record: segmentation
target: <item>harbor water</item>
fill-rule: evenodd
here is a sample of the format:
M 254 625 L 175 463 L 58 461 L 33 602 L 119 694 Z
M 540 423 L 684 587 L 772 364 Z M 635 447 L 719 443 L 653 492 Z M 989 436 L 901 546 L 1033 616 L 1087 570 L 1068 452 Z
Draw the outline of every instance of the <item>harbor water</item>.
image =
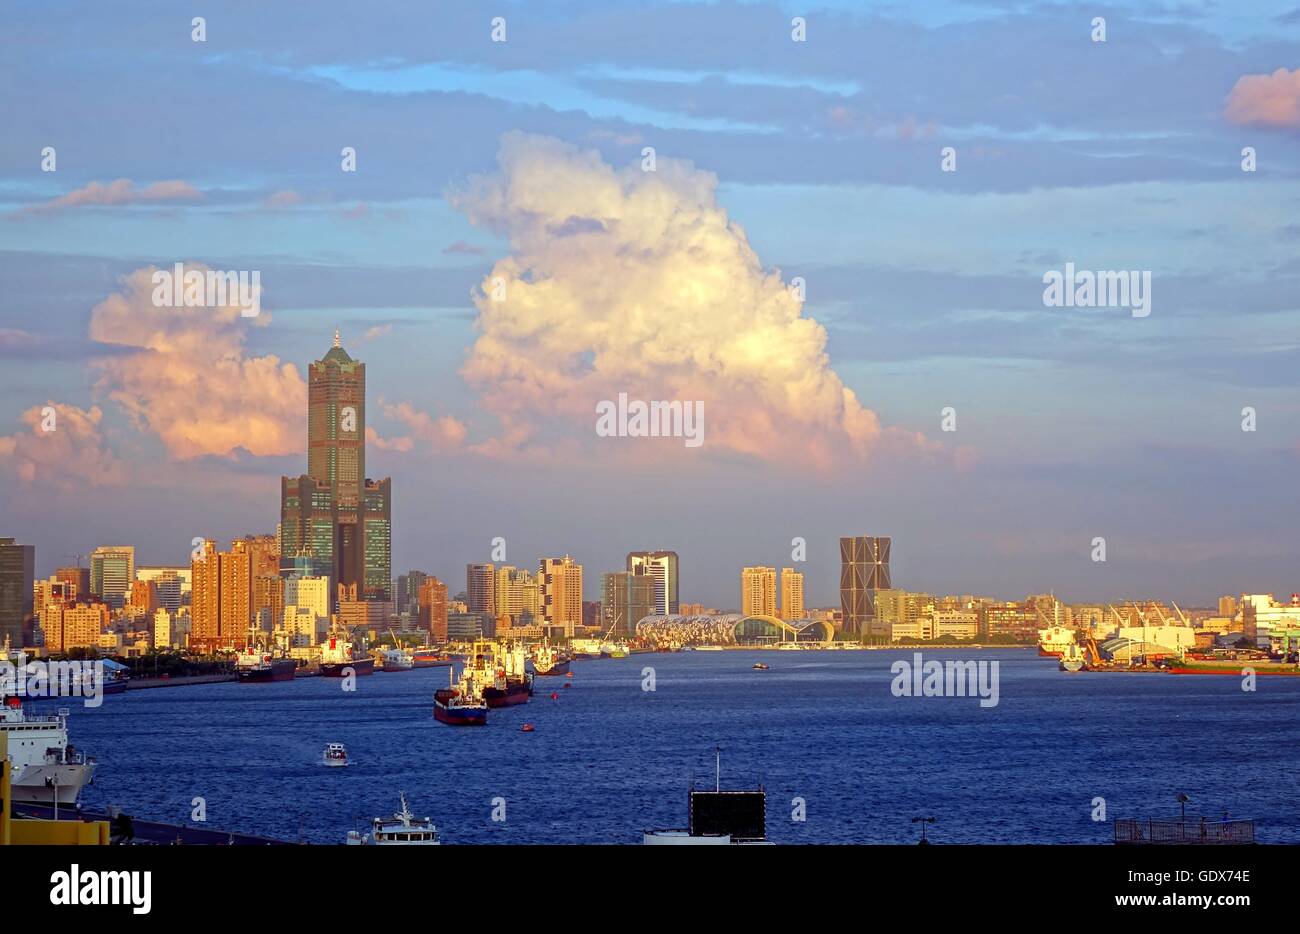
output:
M 70 740 L 100 762 L 95 783 L 82 794 L 87 807 L 114 805 L 141 819 L 188 824 L 201 798 L 207 827 L 313 843 L 342 843 L 346 833 L 396 809 L 401 790 L 416 814 L 432 816 L 445 843 L 638 843 L 643 829 L 684 827 L 688 786 L 713 786 L 715 747 L 721 747 L 722 787 L 766 787 L 769 839 L 779 843 L 907 843 L 918 838 L 911 817 L 937 817 L 926 833 L 937 843 L 1111 843 L 1113 817 L 1178 817 L 1177 793 L 1189 794 L 1188 816 L 1255 818 L 1260 843 L 1300 843 L 1292 782 L 1276 779 L 1294 772 L 1300 758 L 1300 678 L 1260 678 L 1255 692 L 1243 691 L 1241 677 L 1062 672 L 1032 650 L 924 651 L 924 659 L 999 662 L 998 704 L 983 708 L 978 697 L 899 697 L 891 691 L 893 661 L 913 659 L 913 650 L 684 652 L 574 662 L 572 678 L 540 678 L 531 704 L 491 711 L 487 727 L 450 727 L 433 721 L 432 692 L 448 682 L 446 667 L 359 677 L 352 693 L 338 679 L 314 678 L 267 684 L 218 683 L 107 696 L 99 709 L 73 708 Z M 345 743 L 353 765 L 342 770 L 321 767 L 322 748 L 329 742 Z

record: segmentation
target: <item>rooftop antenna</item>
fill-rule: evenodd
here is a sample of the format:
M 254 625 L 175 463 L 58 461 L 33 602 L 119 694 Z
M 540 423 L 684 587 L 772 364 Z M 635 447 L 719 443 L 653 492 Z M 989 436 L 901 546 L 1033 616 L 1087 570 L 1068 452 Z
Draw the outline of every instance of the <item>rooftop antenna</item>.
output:
M 715 792 L 720 792 L 720 747 L 715 745 Z

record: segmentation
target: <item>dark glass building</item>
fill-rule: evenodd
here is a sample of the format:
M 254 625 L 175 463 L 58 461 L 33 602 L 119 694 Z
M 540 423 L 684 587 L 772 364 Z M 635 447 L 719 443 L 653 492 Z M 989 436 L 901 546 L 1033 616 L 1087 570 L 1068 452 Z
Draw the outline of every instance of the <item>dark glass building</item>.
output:
M 891 538 L 857 536 L 840 538 L 841 566 L 841 580 L 840 589 L 843 632 L 860 639 L 874 639 L 882 635 L 876 626 L 875 591 L 892 589 L 889 566 Z M 889 634 L 885 632 L 885 642 Z
M 16 650 L 24 646 L 24 635 L 33 617 L 34 546 L 19 544 L 12 538 L 0 538 L 0 646 L 8 639 L 12 649 Z
M 363 601 L 391 601 L 391 479 L 372 481 L 365 477 L 365 364 L 351 358 L 343 348 L 336 330 L 333 348 L 308 368 L 308 472 L 298 477 L 282 477 L 280 548 L 282 561 L 308 554 L 327 569 L 336 598 L 339 586 L 356 588 Z

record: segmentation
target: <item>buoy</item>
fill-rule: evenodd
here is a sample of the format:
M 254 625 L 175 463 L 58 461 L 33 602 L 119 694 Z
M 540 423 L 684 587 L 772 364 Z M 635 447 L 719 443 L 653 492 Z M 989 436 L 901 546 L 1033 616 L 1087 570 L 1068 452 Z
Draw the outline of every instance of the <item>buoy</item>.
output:
M 566 678 L 570 679 L 573 678 L 573 674 L 571 671 L 566 673 Z
M 521 732 L 532 732 L 535 730 L 534 726 L 530 723 L 524 723 L 521 728 Z
M 571 684 L 567 682 L 562 686 L 566 689 L 567 689 L 571 688 Z
M 550 696 L 552 700 L 558 700 L 559 696 L 557 692 L 552 692 Z

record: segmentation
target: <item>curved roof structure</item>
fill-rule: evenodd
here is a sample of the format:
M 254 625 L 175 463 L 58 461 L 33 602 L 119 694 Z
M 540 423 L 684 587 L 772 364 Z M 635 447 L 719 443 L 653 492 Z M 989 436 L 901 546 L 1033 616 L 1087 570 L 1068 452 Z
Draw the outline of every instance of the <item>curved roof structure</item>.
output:
M 791 622 L 767 615 L 747 615 L 733 613 L 716 615 L 654 615 L 645 617 L 636 624 L 636 634 L 639 638 L 684 644 L 714 644 L 721 645 L 784 641 L 831 641 L 834 636 L 834 629 L 828 622 L 810 619 Z

